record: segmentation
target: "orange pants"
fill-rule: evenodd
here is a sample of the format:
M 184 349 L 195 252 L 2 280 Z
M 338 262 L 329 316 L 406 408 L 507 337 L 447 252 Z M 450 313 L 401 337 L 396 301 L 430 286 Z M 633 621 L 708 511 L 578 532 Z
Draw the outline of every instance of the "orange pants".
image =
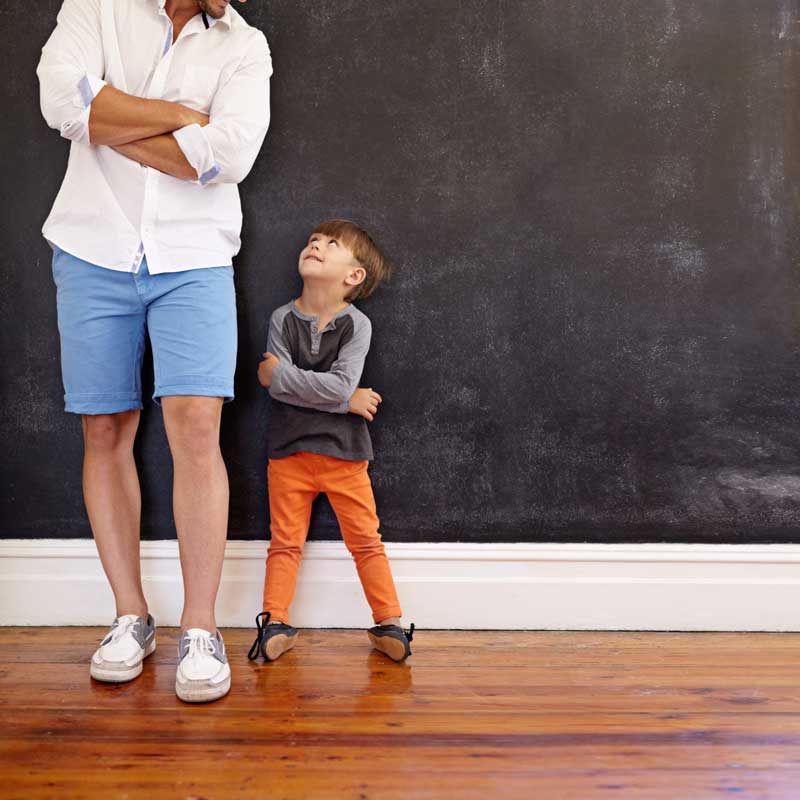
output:
M 302 450 L 280 459 L 268 459 L 268 478 L 271 540 L 267 554 L 263 609 L 271 613 L 271 621 L 289 622 L 289 607 L 295 593 L 297 573 L 309 526 L 313 501 L 320 492 L 325 492 L 338 520 L 344 542 L 353 557 L 360 580 L 375 622 L 379 622 L 387 617 L 402 616 L 390 567 L 378 529 L 379 523 L 368 468 L 369 460 L 352 461 Z

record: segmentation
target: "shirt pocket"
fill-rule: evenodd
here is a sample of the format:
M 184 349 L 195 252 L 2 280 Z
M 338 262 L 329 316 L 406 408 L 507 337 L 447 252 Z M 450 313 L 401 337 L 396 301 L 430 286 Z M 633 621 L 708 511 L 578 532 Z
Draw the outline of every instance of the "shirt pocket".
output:
M 215 93 L 218 87 L 221 69 L 212 66 L 196 64 L 186 64 L 180 85 L 180 102 L 198 111 L 208 113 Z

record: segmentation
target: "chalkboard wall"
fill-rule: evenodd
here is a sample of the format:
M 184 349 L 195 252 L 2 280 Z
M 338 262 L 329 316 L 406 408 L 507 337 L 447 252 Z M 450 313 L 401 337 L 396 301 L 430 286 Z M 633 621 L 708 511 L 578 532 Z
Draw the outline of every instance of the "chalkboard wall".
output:
M 329 216 L 351 216 L 367 225 L 395 263 L 394 279 L 359 306 L 373 322 L 373 341 L 361 385 L 374 387 L 385 399 L 371 428 L 376 457 L 370 469 L 386 541 L 800 542 L 800 277 L 798 228 L 800 119 L 799 3 L 758 0 L 252 0 L 236 10 L 266 33 L 274 58 L 272 122 L 261 156 L 241 189 L 245 217 L 243 247 L 235 262 L 240 334 L 235 401 L 224 408 L 222 444 L 231 479 L 230 538 L 267 537 L 266 451 L 269 399 L 255 377 L 271 310 L 300 293 L 295 257 L 312 225 Z M 40 116 L 35 68 L 60 6 L 59 0 L 6 0 L 0 9 L 4 78 L 2 205 L 2 538 L 90 537 L 81 491 L 81 418 L 64 413 L 50 251 L 39 232 L 65 172 L 68 144 Z M 145 370 L 145 403 L 136 451 L 143 488 L 143 539 L 172 538 L 171 463 L 159 408 L 153 404 L 149 350 Z M 338 526 L 325 496 L 313 509 L 311 539 L 338 538 Z

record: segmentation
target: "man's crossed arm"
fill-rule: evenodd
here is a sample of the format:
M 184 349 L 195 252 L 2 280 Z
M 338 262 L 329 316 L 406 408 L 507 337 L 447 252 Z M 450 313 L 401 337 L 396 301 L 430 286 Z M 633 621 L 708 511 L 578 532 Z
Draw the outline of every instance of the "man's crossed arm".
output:
M 188 161 L 172 132 L 189 124 L 207 125 L 210 119 L 207 115 L 174 102 L 133 96 L 106 84 L 92 100 L 89 121 L 89 135 L 91 143 L 108 145 L 129 158 L 180 179 L 197 180 L 196 170 Z
M 207 115 L 179 103 L 127 94 L 104 81 L 104 57 L 98 0 L 64 0 L 55 29 L 44 46 L 37 70 L 41 89 L 40 103 L 45 120 L 65 138 L 87 145 L 107 145 L 134 160 L 179 178 L 205 185 L 212 183 L 240 183 L 251 169 L 265 137 L 269 123 L 269 79 L 272 73 L 271 54 L 264 34 L 254 29 L 246 40 L 237 39 L 237 58 L 220 67 L 219 82 Z

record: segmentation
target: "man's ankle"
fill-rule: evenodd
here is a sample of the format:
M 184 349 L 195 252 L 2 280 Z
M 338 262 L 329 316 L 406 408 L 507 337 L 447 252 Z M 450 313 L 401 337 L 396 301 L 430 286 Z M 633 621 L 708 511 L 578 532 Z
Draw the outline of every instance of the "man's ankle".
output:
M 116 615 L 117 618 L 127 615 L 133 615 L 137 617 L 141 617 L 146 620 L 149 614 L 147 606 L 133 605 L 129 605 L 127 606 L 122 606 L 117 610 Z
M 199 617 L 188 617 L 180 621 L 180 630 L 185 631 L 191 629 L 199 629 L 207 631 L 213 635 L 217 635 L 218 629 L 214 619 L 210 620 Z

